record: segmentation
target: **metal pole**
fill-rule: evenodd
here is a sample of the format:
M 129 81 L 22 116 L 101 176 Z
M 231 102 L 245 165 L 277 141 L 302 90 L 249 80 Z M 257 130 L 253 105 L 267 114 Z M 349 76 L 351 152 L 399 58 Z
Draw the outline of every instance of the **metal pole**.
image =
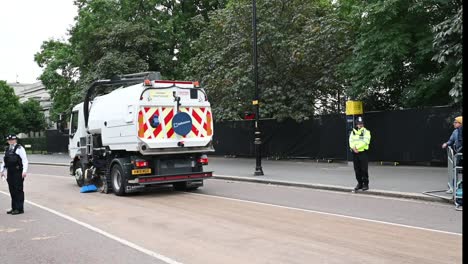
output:
M 257 53 L 257 38 L 256 15 L 256 0 L 252 0 L 252 12 L 253 16 L 252 18 L 253 40 L 253 53 L 254 75 L 255 97 L 253 103 L 256 107 L 255 122 L 255 128 L 254 141 L 256 156 L 256 166 L 254 174 L 255 176 L 259 176 L 264 175 L 261 164 L 261 134 L 259 126 L 259 100 L 258 77 Z

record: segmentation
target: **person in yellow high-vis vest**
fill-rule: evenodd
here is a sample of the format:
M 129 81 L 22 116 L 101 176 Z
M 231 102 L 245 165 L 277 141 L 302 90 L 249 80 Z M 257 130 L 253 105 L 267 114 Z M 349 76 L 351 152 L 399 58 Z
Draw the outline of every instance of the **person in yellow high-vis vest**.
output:
M 370 143 L 371 135 L 370 131 L 365 128 L 364 125 L 363 119 L 360 115 L 356 120 L 356 128 L 354 128 L 350 134 L 349 139 L 349 146 L 353 154 L 353 162 L 354 168 L 357 184 L 354 190 L 356 191 L 361 189 L 364 191 L 369 189 L 368 159 L 368 151 Z

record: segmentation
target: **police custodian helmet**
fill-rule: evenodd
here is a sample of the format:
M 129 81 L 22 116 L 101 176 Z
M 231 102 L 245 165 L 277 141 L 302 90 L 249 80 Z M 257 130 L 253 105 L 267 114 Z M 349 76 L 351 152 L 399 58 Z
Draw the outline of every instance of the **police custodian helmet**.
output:
M 360 116 L 356 118 L 356 123 L 358 124 L 362 123 L 360 124 L 364 123 L 363 118 Z
M 16 134 L 10 134 L 5 138 L 8 140 L 17 139 L 17 138 Z

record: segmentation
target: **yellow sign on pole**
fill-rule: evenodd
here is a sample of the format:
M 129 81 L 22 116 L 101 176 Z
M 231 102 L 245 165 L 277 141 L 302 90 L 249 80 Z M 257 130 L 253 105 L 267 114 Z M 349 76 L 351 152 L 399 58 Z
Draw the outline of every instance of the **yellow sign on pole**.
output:
M 346 104 L 346 115 L 359 115 L 363 114 L 363 106 L 362 101 L 347 101 Z

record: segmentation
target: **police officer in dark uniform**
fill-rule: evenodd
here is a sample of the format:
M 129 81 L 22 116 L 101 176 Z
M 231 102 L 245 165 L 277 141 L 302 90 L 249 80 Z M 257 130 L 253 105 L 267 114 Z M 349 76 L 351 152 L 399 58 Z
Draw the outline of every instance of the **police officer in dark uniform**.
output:
M 23 183 L 26 176 L 27 171 L 28 167 L 28 161 L 24 147 L 17 143 L 17 137 L 14 133 L 7 136 L 7 140 L 9 145 L 5 150 L 5 154 L 4 156 L 2 165 L 0 167 L 0 172 L 2 177 L 5 177 L 4 173 L 5 167 L 7 170 L 7 180 L 12 201 L 11 205 L 11 209 L 6 213 L 9 214 L 15 215 L 24 213 L 24 198 Z

